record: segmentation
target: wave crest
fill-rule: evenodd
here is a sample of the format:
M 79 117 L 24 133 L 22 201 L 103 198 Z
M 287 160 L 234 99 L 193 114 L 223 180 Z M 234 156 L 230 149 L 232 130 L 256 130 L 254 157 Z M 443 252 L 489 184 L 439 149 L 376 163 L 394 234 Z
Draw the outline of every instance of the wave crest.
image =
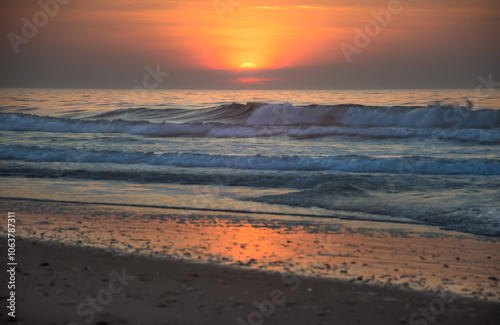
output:
M 438 175 L 453 175 L 457 174 L 472 175 L 500 175 L 500 159 L 479 158 L 448 159 L 422 156 L 379 158 L 357 155 L 326 156 L 320 157 L 296 156 L 268 156 L 254 155 L 250 156 L 234 155 L 191 154 L 170 152 L 161 154 L 150 152 L 97 151 L 93 150 L 84 151 L 73 149 L 56 149 L 47 147 L 9 145 L 0 147 L 0 160 L 18 160 L 32 162 L 69 162 L 92 163 L 137 164 L 198 168 L 217 168 L 263 170 L 300 171 L 337 171 L 361 173 L 386 173 L 409 174 Z
M 321 105 L 297 106 L 288 103 L 279 105 L 258 103 L 240 104 L 232 104 L 211 108 L 191 110 L 187 109 L 170 109 L 129 108 L 116 110 L 95 115 L 88 119 L 41 116 L 21 113 L 0 113 L 0 131 L 25 131 L 79 133 L 121 133 L 165 137 L 189 136 L 226 137 L 242 138 L 284 135 L 297 138 L 307 138 L 340 135 L 386 138 L 431 137 L 442 139 L 496 143 L 500 143 L 500 110 L 485 109 L 472 111 L 465 107 L 454 106 L 414 107 L 406 106 L 380 107 L 351 104 L 328 106 Z
M 324 106 L 295 106 L 288 104 L 266 105 L 257 109 L 247 120 L 247 124 L 254 125 L 296 126 L 301 125 L 331 125 L 375 127 L 379 126 L 388 127 L 429 128 L 500 128 L 500 111 L 487 109 L 472 111 L 469 107 L 455 106 L 408 107 L 406 106 L 380 107 L 357 105 L 352 104 L 346 105 Z

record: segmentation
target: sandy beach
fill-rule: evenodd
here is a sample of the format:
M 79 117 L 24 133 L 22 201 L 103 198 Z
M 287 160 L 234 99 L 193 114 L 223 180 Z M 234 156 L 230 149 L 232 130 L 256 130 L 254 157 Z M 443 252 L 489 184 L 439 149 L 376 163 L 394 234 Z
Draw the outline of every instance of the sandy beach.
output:
M 164 259 L 130 256 L 116 256 L 100 249 L 66 246 L 53 243 L 49 244 L 30 240 L 21 240 L 19 253 L 23 260 L 18 271 L 18 302 L 19 324 L 68 324 L 71 320 L 78 324 L 86 324 L 85 319 L 92 319 L 89 324 L 247 324 L 249 315 L 251 324 L 270 324 L 430 324 L 434 321 L 438 324 L 497 324 L 500 314 L 498 303 L 487 302 L 434 293 L 419 292 L 315 278 L 300 278 L 293 274 L 285 276 L 270 273 Z M 126 284 L 122 293 L 112 295 L 109 305 L 99 304 L 100 290 L 107 290 L 114 275 L 109 274 L 114 270 L 124 276 Z M 271 294 L 279 304 L 263 304 L 266 316 L 258 316 L 259 310 L 253 302 L 271 301 Z M 87 298 L 95 298 L 102 312 L 96 312 L 94 317 L 87 312 L 93 308 L 87 302 Z M 414 322 L 407 320 L 412 314 L 419 312 L 428 313 L 429 321 L 423 316 L 414 317 Z M 78 315 L 77 307 L 83 303 L 82 311 L 83 317 Z M 107 303 L 108 296 L 103 295 L 103 301 Z
M 18 244 L 17 294 L 19 323 L 26 324 L 128 324 L 429 324 L 496 324 L 500 318 L 498 277 L 500 266 L 499 243 L 492 239 L 440 230 L 434 227 L 403 224 L 371 223 L 330 219 L 326 220 L 300 220 L 293 224 L 283 216 L 241 216 L 235 221 L 229 215 L 141 208 L 68 204 L 27 200 L 0 200 L 2 211 L 16 209 Z M 97 306 L 89 305 L 88 297 L 97 299 Z M 1 250 L 6 250 L 4 237 Z

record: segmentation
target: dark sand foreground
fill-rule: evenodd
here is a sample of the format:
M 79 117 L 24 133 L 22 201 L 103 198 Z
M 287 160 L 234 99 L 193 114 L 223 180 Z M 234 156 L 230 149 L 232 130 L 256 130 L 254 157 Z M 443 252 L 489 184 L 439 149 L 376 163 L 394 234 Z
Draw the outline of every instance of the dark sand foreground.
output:
M 500 324 L 500 242 L 494 239 L 441 230 L 430 226 L 368 222 L 333 219 L 297 219 L 274 216 L 257 216 L 82 204 L 44 201 L 0 199 L 0 211 L 16 211 L 16 260 L 18 264 L 16 281 L 17 323 L 26 324 L 290 324 Z M 7 320 L 7 271 L 1 278 L 1 294 L 4 305 L 0 310 L 2 323 Z M 6 238 L 3 234 L 0 238 L 0 254 L 7 256 Z M 7 213 L 1 213 L 0 226 L 4 235 Z
M 46 243 L 23 239 L 18 242 L 18 253 L 23 259 L 17 274 L 17 323 L 24 324 L 295 324 L 500 324 L 500 304 L 463 298 L 452 295 L 426 293 L 315 278 L 301 279 L 293 275 L 284 276 L 252 270 L 239 270 L 231 267 L 189 263 L 165 259 L 130 256 L 116 256 L 101 249 L 66 246 L 55 243 Z M 253 303 L 271 300 L 272 295 L 276 303 L 266 303 L 261 312 Z M 101 312 L 90 313 L 92 308 L 87 298 L 97 298 L 96 307 Z M 113 280 L 112 270 L 119 271 L 121 279 Z M 1 250 L 5 251 L 5 238 L 1 239 Z M 119 294 L 109 294 L 110 290 L 120 290 Z M 5 308 L 2 308 L 2 319 L 5 320 Z M 76 308 L 83 303 L 79 315 Z M 419 313 L 410 320 L 412 313 Z M 99 304 L 99 297 L 105 305 Z

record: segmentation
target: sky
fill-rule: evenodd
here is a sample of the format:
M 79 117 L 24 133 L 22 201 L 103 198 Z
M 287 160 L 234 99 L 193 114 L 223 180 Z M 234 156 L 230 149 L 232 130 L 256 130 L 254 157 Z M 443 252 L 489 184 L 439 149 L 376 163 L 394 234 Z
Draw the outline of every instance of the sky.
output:
M 142 0 L 1 0 L 0 5 L 0 32 L 2 36 L 0 58 L 0 87 L 84 88 L 123 88 L 144 87 L 164 89 L 381 89 L 404 88 L 476 88 L 479 76 L 493 75 L 494 80 L 500 79 L 500 0 L 335 0 Z

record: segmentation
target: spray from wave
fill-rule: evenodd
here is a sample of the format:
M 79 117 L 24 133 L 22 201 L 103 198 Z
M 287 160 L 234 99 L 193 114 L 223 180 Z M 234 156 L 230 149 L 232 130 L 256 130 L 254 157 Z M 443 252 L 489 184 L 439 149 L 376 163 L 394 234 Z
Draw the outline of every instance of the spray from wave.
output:
M 282 135 L 297 138 L 309 138 L 340 135 L 385 138 L 433 137 L 441 139 L 495 143 L 500 143 L 500 111 L 488 109 L 478 110 L 457 106 L 436 106 L 426 107 L 402 106 L 384 107 L 349 104 L 327 106 L 323 105 L 295 106 L 288 104 L 275 105 L 258 103 L 224 105 L 203 109 L 171 109 L 129 108 L 116 110 L 98 114 L 86 119 L 41 116 L 19 113 L 0 113 L 0 131 L 29 131 L 75 133 L 121 133 L 165 137 L 191 136 L 198 137 L 238 138 L 275 136 Z

